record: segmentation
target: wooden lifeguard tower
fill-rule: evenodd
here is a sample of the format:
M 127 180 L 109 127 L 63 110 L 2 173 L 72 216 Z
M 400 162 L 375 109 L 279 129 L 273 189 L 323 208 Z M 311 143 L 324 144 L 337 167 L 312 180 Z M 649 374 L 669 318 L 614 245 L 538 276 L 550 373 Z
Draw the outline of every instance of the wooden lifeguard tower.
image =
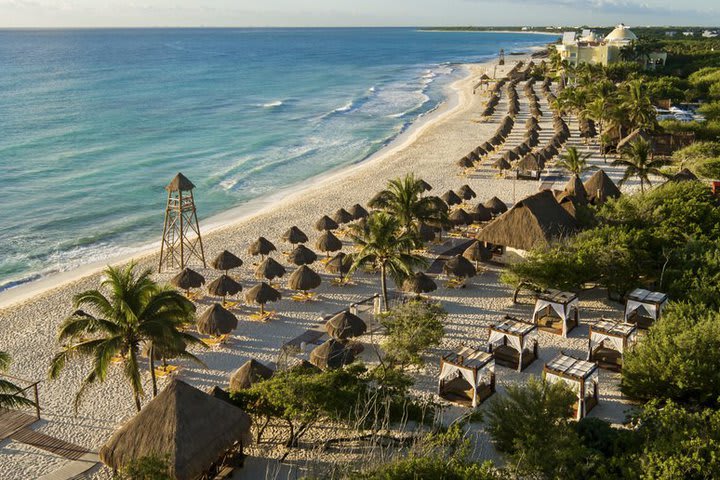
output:
M 502 66 L 505 65 L 505 54 L 504 49 L 501 48 L 499 52 L 498 65 Z
M 178 173 L 165 188 L 168 192 L 168 197 L 166 209 L 158 272 L 162 273 L 163 269 L 184 268 L 193 257 L 202 262 L 203 267 L 206 267 L 203 246 L 192 191 L 195 187 L 193 183 L 181 173 Z

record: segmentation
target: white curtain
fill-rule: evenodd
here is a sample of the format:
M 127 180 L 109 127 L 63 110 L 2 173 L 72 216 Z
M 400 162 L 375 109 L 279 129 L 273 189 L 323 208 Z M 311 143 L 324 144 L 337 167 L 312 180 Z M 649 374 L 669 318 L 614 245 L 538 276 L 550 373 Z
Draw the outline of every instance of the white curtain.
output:
M 518 352 L 522 352 L 523 348 L 521 337 L 513 335 L 507 335 L 506 337 L 511 346 L 517 350 Z
M 548 372 L 546 375 L 546 380 L 550 383 L 564 382 L 565 384 L 569 386 L 571 390 L 575 393 L 578 398 L 580 397 L 580 383 L 576 381 L 556 375 Z
M 533 315 L 533 319 L 535 319 L 537 313 L 549 306 L 558 314 L 558 316 L 564 320 L 567 318 L 566 313 L 563 309 L 563 306 L 557 303 L 544 300 L 537 300 L 534 310 Z
M 590 339 L 590 346 L 591 350 L 593 350 L 602 343 L 606 340 L 608 340 L 614 349 L 615 349 L 621 353 L 624 353 L 624 339 L 620 337 L 608 335 L 598 332 L 592 332 Z
M 657 310 L 655 305 L 633 300 L 628 300 L 626 306 L 624 318 L 626 322 L 630 316 L 640 308 L 644 308 L 649 313 L 652 318 L 657 318 Z
M 501 343 L 501 342 L 505 336 L 505 334 L 501 332 L 495 331 L 494 330 L 490 332 L 489 343 L 494 345 L 497 343 Z

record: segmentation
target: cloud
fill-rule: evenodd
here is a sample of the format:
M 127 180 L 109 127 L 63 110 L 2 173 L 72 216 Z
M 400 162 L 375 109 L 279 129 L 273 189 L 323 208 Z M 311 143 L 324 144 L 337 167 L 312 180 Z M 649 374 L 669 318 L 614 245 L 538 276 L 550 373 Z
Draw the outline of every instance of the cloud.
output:
M 680 9 L 663 7 L 658 5 L 654 5 L 644 2 L 637 2 L 629 0 L 508 0 L 509 2 L 517 4 L 531 4 L 539 6 L 555 6 L 571 8 L 577 12 L 585 12 L 589 11 L 606 14 L 625 15 L 643 15 L 656 17 L 661 16 L 672 18 L 683 17 L 698 18 L 702 18 L 706 20 L 708 15 L 714 15 L 718 13 L 715 8 L 700 9 L 696 8 L 686 8 Z M 487 1 L 485 0 L 465 0 L 470 2 Z

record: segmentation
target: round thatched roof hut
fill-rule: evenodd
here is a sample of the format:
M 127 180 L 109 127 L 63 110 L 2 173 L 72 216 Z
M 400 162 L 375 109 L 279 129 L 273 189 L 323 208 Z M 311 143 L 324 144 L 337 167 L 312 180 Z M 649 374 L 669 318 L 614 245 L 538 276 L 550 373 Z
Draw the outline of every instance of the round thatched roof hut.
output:
M 469 214 L 463 209 L 459 208 L 451 213 L 448 218 L 448 219 L 452 224 L 457 226 L 464 225 L 468 225 L 473 223 L 473 217 Z
M 355 219 L 353 215 L 343 208 L 339 208 L 335 213 L 332 218 L 337 224 L 345 224 L 351 222 Z
M 169 281 L 174 286 L 184 290 L 188 290 L 192 288 L 198 288 L 205 284 L 205 278 L 197 272 L 191 269 L 186 267 Z
M 361 318 L 346 310 L 337 314 L 328 320 L 325 324 L 325 329 L 332 338 L 339 340 L 347 340 L 347 339 L 363 335 L 367 330 L 367 326 Z
M 362 206 L 359 204 L 355 204 L 350 208 L 349 212 L 353 217 L 353 219 L 357 220 L 368 217 L 369 215 L 368 211 Z
M 340 227 L 339 226 L 338 223 L 334 220 L 326 215 L 325 215 L 316 222 L 315 227 L 316 229 L 321 231 L 334 230 Z
M 232 253 L 224 249 L 211 263 L 212 267 L 217 270 L 228 272 L 228 270 L 241 267 L 243 263 L 241 259 Z
M 462 200 L 454 191 L 450 190 L 449 190 L 443 194 L 440 198 L 449 206 L 461 204 Z
M 458 190 L 457 194 L 462 198 L 465 200 L 470 200 L 474 198 L 476 198 L 477 195 L 469 185 L 466 184 L 461 186 Z
M 456 255 L 447 260 L 443 266 L 443 270 L 446 275 L 465 278 L 470 278 L 475 276 L 477 272 L 475 266 L 462 255 Z
M 223 274 L 208 285 L 208 294 L 221 297 L 231 296 L 239 293 L 242 289 L 242 285 L 228 275 Z
M 274 371 L 273 369 L 261 363 L 254 359 L 250 359 L 232 373 L 229 383 L 229 387 L 231 391 L 237 391 L 249 388 L 255 383 L 268 379 L 273 375 Z
M 402 287 L 403 291 L 414 293 L 416 294 L 429 293 L 437 289 L 437 283 L 423 272 L 416 272 L 415 274 L 407 278 L 403 283 Z
M 296 226 L 292 226 L 291 228 L 286 231 L 281 239 L 292 244 L 304 243 L 308 241 L 308 238 L 306 234 Z
M 264 314 L 264 305 L 271 302 L 279 301 L 281 298 L 281 293 L 266 283 L 263 282 L 250 288 L 245 294 L 245 298 L 247 302 L 257 304 L 261 306 L 261 314 Z
M 354 359 L 354 355 L 352 351 L 348 349 L 340 342 L 331 338 L 311 351 L 309 358 L 311 363 L 322 370 L 338 368 L 351 363 Z
M 600 169 L 595 172 L 584 184 L 587 195 L 590 202 L 596 205 L 604 203 L 610 198 L 616 198 L 620 196 L 621 192 L 612 180 L 607 175 L 604 170 Z
M 331 231 L 324 231 L 321 235 L 317 240 L 315 246 L 317 249 L 328 254 L 342 249 L 343 245 L 342 241 L 335 236 Z
M 503 213 L 507 211 L 508 209 L 505 203 L 497 197 L 495 196 L 483 204 L 483 205 L 490 210 L 493 215 L 498 215 Z
M 288 286 L 291 289 L 306 292 L 320 286 L 321 282 L 321 277 L 319 275 L 306 265 L 302 265 L 292 273 L 289 279 Z
M 196 325 L 198 332 L 203 334 L 217 336 L 228 334 L 237 328 L 238 321 L 234 314 L 227 310 L 219 304 L 215 303 L 203 312 L 197 320 Z
M 288 256 L 288 260 L 292 263 L 296 265 L 308 265 L 314 263 L 317 259 L 317 255 L 313 251 L 301 244 L 300 243 Z
M 286 269 L 278 262 L 272 258 L 268 257 L 263 261 L 259 264 L 255 272 L 255 277 L 260 280 L 265 279 L 272 281 L 273 279 L 282 277 L 286 273 Z
M 276 248 L 273 243 L 268 240 L 264 237 L 259 237 L 256 241 L 252 243 L 248 249 L 248 253 L 253 256 L 260 255 L 264 257 L 265 255 L 269 255 L 272 251 L 276 251 Z

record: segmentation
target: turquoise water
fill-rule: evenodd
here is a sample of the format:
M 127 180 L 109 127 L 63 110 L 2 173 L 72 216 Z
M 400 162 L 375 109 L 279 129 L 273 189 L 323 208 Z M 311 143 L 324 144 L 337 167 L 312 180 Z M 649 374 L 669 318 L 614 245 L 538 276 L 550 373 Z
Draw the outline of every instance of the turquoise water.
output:
M 0 188 L 3 214 L 0 229 L 0 290 L 51 272 L 70 269 L 160 239 L 165 198 L 164 185 L 180 170 L 195 183 L 201 219 L 334 168 L 363 160 L 443 100 L 444 88 L 461 74 L 455 63 L 479 61 L 495 56 L 500 48 L 520 51 L 552 40 L 544 35 L 422 32 L 408 29 L 145 29 L 141 30 L 84 30 L 0 31 Z

